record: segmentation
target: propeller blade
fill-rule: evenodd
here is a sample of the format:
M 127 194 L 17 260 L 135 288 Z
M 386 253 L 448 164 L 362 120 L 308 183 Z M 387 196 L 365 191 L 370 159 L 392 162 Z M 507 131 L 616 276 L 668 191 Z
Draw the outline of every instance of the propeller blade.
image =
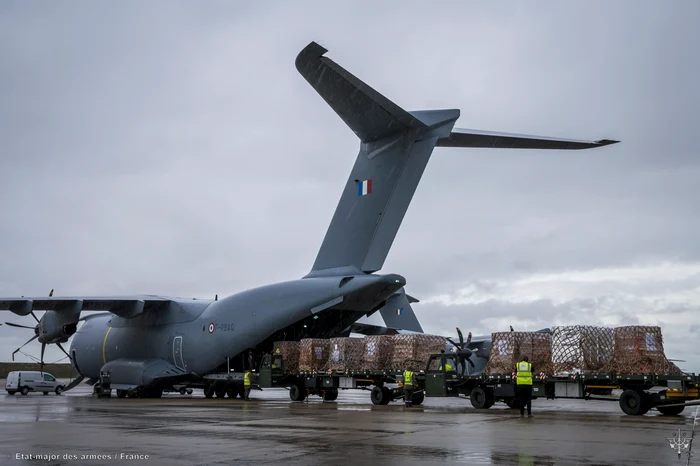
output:
M 64 392 L 69 390 L 75 387 L 81 383 L 84 379 L 85 377 L 81 374 L 80 376 L 75 379 L 67 386 L 63 389 Z
M 72 359 L 71 357 L 68 353 L 62 346 L 60 343 L 56 343 L 56 344 L 64 353 L 69 359 L 72 363 Z
M 460 329 L 458 328 L 456 328 L 456 330 L 458 333 L 459 338 L 460 342 L 460 347 L 463 347 L 464 341 L 462 333 Z
M 44 343 L 42 343 L 41 353 L 40 366 L 40 371 L 43 375 L 43 370 L 44 362 L 43 362 L 46 344 Z
M 468 334 L 467 343 L 466 341 L 466 346 L 468 346 L 471 342 L 472 338 L 472 334 L 470 331 Z
M 476 365 L 472 362 L 470 358 L 467 358 L 467 360 L 471 367 L 474 368 L 475 366 Z
M 6 325 L 19 328 L 32 329 L 36 328 L 33 326 L 28 326 L 17 324 L 12 323 L 8 322 L 5 322 Z
M 445 339 L 448 341 L 454 346 L 459 348 L 459 345 L 452 340 L 453 339 L 447 338 Z
M 25 346 L 34 340 L 38 338 L 38 335 L 36 335 L 30 339 L 24 344 L 12 353 L 12 359 L 14 362 L 14 355 L 18 352 Z
M 36 316 L 32 310 L 30 313 L 32 316 L 37 322 L 38 323 L 40 323 L 40 321 Z

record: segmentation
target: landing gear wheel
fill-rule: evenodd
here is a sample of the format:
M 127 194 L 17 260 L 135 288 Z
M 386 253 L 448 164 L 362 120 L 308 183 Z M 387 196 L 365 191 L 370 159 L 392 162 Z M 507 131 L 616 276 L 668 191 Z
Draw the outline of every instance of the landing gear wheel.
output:
M 204 394 L 206 398 L 212 398 L 214 394 L 214 390 L 213 386 L 209 385 L 207 385 L 204 389 Z
M 480 387 L 476 387 L 471 391 L 470 398 L 471 403 L 474 408 L 479 409 L 489 409 L 494 403 L 491 393 L 486 391 Z
M 21 394 L 25 396 L 28 395 L 29 391 L 30 390 L 26 387 L 22 387 L 22 389 L 20 391 Z
M 179 390 L 180 395 L 184 395 L 188 392 L 187 391 L 185 387 L 181 387 Z
M 216 387 L 214 390 L 215 393 L 217 398 L 224 398 L 226 393 L 225 388 L 226 387 Z
M 337 400 L 338 396 L 338 390 L 336 389 L 325 390 L 323 397 L 324 401 L 333 401 Z
M 57 388 L 56 386 L 55 393 L 57 395 L 61 395 L 62 391 L 63 391 L 63 387 L 59 386 Z
M 41 393 L 44 393 L 42 394 L 46 396 L 46 394 L 47 396 L 49 392 L 45 391 Z
M 127 391 L 125 390 L 117 389 L 116 394 L 118 399 L 119 398 L 126 398 L 127 396 Z
M 387 405 L 390 401 L 391 397 L 389 389 L 385 387 L 375 386 L 372 390 L 370 395 L 372 403 L 378 405 Z
M 290 386 L 289 394 L 292 401 L 303 401 L 306 397 L 306 393 L 304 389 L 298 385 L 294 385 Z
M 620 396 L 619 403 L 622 410 L 625 414 L 632 415 L 644 415 L 649 409 L 649 397 L 646 393 L 628 389 L 624 391 Z
M 237 397 L 238 395 L 238 388 L 234 385 L 228 385 L 226 388 L 226 393 L 229 398 L 233 399 Z
M 678 415 L 682 413 L 685 407 L 686 406 L 674 406 L 668 407 L 658 406 L 657 408 L 659 412 L 663 415 L 668 416 L 673 416 Z
M 424 402 L 425 396 L 425 394 L 424 393 L 420 393 L 418 394 L 414 394 L 412 398 L 412 404 L 416 405 L 420 405 Z

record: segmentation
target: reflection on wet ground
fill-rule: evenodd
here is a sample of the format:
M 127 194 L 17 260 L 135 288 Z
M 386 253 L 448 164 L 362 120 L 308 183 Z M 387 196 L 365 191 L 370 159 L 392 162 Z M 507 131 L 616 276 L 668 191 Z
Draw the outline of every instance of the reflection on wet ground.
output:
M 534 419 L 520 419 L 517 412 L 498 405 L 486 411 L 474 410 L 467 399 L 426 399 L 424 406 L 408 409 L 399 404 L 372 406 L 367 392 L 349 390 L 342 392 L 337 402 L 323 402 L 317 396 L 305 403 L 291 403 L 284 389 L 253 391 L 254 400 L 205 399 L 199 389 L 191 396 L 168 395 L 156 400 L 124 399 L 97 399 L 90 396 L 90 389 L 81 387 L 61 396 L 34 394 L 28 396 L 0 394 L 0 464 L 95 465 L 209 465 L 278 463 L 288 465 L 365 463 L 412 465 L 454 464 L 555 466 L 564 465 L 602 466 L 680 464 L 666 439 L 680 428 L 691 431 L 693 410 L 689 409 L 680 417 L 661 417 L 654 411 L 642 418 L 623 415 L 617 403 L 573 400 L 534 400 Z M 22 455 L 52 455 L 53 461 L 21 459 Z

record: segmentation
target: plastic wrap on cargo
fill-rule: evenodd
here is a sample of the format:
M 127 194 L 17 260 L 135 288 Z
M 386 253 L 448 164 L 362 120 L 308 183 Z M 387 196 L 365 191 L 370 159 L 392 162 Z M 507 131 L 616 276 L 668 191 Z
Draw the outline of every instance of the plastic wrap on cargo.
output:
M 445 350 L 446 342 L 445 338 L 440 336 L 420 334 L 401 334 L 392 336 L 393 344 L 393 352 L 392 356 L 391 369 L 408 370 L 416 371 L 425 370 L 428 361 L 431 354 L 439 353 Z
M 509 374 L 515 371 L 517 363 L 521 361 L 526 355 L 533 367 L 534 375 L 542 372 L 549 374 L 553 373 L 551 347 L 551 334 L 535 332 L 499 332 L 492 334 L 492 344 L 489 359 L 484 371 L 489 374 Z
M 614 349 L 612 361 L 603 370 L 625 374 L 648 374 L 653 373 L 657 374 L 680 375 L 681 371 L 672 363 L 668 361 L 664 353 L 662 332 L 659 326 L 627 326 L 614 328 Z
M 330 341 L 327 339 L 303 339 L 300 341 L 299 364 L 299 370 L 304 371 L 321 371 L 328 361 L 329 357 Z
M 283 358 L 285 371 L 297 371 L 299 367 L 300 341 L 279 341 L 274 343 L 273 354 L 281 354 Z
M 374 335 L 364 337 L 364 350 L 361 370 L 383 370 L 388 369 L 391 364 L 393 355 L 393 337 L 388 335 Z
M 329 358 L 323 370 L 360 370 L 364 368 L 362 366 L 364 353 L 364 338 L 352 338 L 341 337 L 330 339 Z
M 552 327 L 551 350 L 554 373 L 572 373 L 576 372 L 583 373 L 591 371 L 599 371 L 611 362 L 613 357 L 614 329 L 606 327 L 577 325 L 571 326 Z

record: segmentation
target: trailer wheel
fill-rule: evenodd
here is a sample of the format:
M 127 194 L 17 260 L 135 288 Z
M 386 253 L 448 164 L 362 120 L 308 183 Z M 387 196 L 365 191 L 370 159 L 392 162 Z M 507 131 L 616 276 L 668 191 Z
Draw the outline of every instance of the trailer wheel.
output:
M 226 394 L 226 390 L 225 387 L 221 386 L 217 387 L 215 387 L 214 391 L 217 398 L 224 398 Z
M 489 409 L 494 403 L 493 396 L 487 391 L 480 387 L 476 387 L 471 391 L 470 398 L 471 403 L 474 408 L 479 409 Z
M 372 390 L 370 395 L 372 403 L 376 405 L 387 405 L 390 401 L 391 396 L 388 388 L 379 386 L 375 386 Z
M 420 405 L 424 402 L 425 396 L 424 392 L 420 392 L 422 393 L 414 394 L 412 398 L 412 403 L 416 405 Z
M 214 390 L 213 386 L 209 385 L 207 385 L 204 389 L 204 394 L 206 398 L 212 398 L 214 394 Z
M 116 391 L 117 398 L 123 399 L 121 398 L 126 398 L 127 394 L 127 392 L 126 390 L 118 389 Z
M 233 399 L 237 397 L 238 395 L 238 387 L 234 385 L 231 384 L 226 387 L 226 393 L 229 398 Z
M 636 390 L 626 389 L 620 396 L 619 403 L 622 410 L 625 414 L 632 415 L 644 415 L 650 408 L 649 397 L 646 393 L 637 391 Z
M 657 408 L 659 412 L 663 415 L 668 416 L 673 416 L 678 415 L 683 412 L 685 406 L 669 406 L 671 407 L 658 406 Z
M 302 400 L 303 402 L 306 397 L 306 392 L 303 387 L 301 387 L 295 384 L 290 386 L 289 394 L 292 401 L 301 402 Z
M 325 390 L 323 397 L 324 401 L 333 401 L 337 400 L 338 396 L 338 390 L 336 389 Z
M 185 395 L 186 393 L 186 389 L 185 387 L 181 387 L 179 390 L 180 395 Z

